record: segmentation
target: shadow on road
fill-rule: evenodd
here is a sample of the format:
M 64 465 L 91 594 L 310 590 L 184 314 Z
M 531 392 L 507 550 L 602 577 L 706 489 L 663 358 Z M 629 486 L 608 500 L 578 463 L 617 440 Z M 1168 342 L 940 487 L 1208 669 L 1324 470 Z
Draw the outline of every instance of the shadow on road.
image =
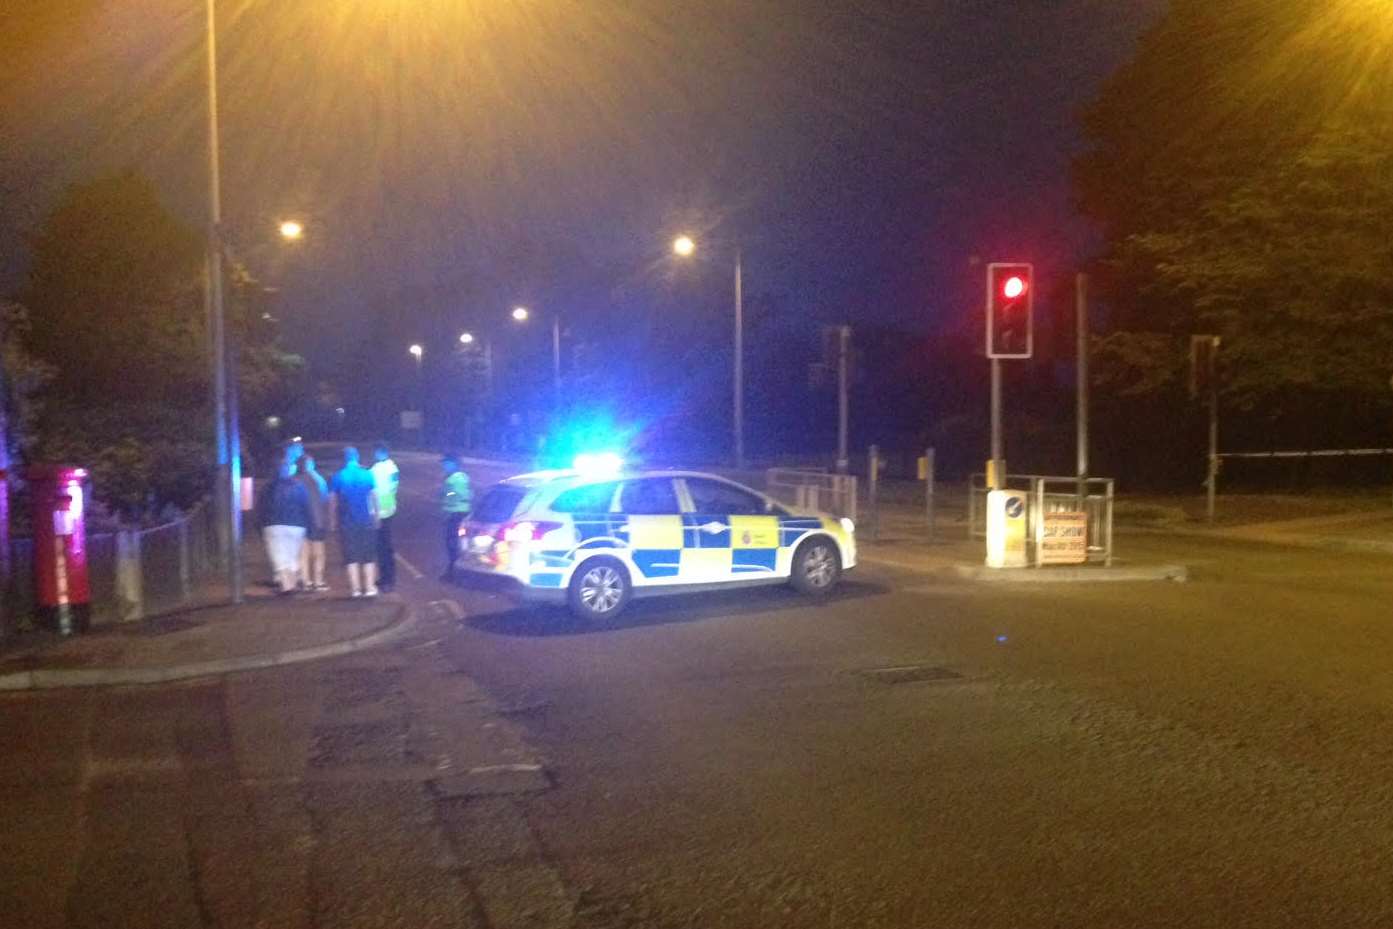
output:
M 521 604 L 498 612 L 473 616 L 466 621 L 470 628 L 497 635 L 524 637 L 539 637 L 595 634 L 642 627 L 696 622 L 725 617 L 789 611 L 817 611 L 834 609 L 843 604 L 889 593 L 891 588 L 875 583 L 843 581 L 834 594 L 824 600 L 809 599 L 782 587 L 758 587 L 739 590 L 649 597 L 633 601 L 620 617 L 602 624 L 588 623 L 576 618 L 563 606 Z

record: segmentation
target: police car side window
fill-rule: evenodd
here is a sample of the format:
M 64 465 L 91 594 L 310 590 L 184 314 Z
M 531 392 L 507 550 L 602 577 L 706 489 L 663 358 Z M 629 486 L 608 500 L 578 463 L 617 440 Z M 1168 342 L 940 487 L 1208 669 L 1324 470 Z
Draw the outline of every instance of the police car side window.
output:
M 621 511 L 628 515 L 679 515 L 681 511 L 671 480 L 666 478 L 651 478 L 626 483 L 621 492 Z
M 576 487 L 559 494 L 551 506 L 552 511 L 562 513 L 609 513 L 617 482 L 609 482 Z
M 711 515 L 763 515 L 766 511 L 764 500 L 739 488 L 717 481 L 688 478 L 687 484 L 696 513 Z

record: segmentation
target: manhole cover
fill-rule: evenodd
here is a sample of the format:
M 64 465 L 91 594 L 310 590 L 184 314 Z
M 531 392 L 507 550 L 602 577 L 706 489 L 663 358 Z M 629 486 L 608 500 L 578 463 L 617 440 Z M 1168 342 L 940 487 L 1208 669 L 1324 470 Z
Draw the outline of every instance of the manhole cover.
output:
M 943 681 L 961 679 L 963 675 L 947 667 L 926 665 L 908 665 L 902 666 L 870 669 L 859 672 L 862 676 L 883 684 L 895 684 Z

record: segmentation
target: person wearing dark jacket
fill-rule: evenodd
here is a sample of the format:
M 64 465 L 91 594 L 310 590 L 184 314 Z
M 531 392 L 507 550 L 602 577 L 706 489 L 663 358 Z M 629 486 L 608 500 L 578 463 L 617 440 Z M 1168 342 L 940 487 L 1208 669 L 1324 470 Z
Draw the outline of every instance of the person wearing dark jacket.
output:
M 278 590 L 283 595 L 291 595 L 299 584 L 300 553 L 307 534 L 316 525 L 306 488 L 294 478 L 295 464 L 283 460 L 279 463 L 277 477 L 264 488 L 257 509 L 258 519 Z

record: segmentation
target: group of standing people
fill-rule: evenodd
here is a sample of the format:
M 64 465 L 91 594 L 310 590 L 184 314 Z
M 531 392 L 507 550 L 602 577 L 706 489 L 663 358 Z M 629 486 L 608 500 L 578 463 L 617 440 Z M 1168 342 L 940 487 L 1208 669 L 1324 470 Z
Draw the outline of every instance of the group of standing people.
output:
M 314 458 L 298 439 L 287 445 L 278 463 L 276 476 L 262 488 L 256 512 L 279 594 L 288 595 L 300 591 L 329 591 L 325 576 L 327 535 L 337 534 L 351 597 L 372 597 L 395 588 L 396 570 L 393 531 L 400 486 L 400 471 L 385 443 L 376 445 L 373 465 L 364 468 L 357 447 L 344 447 L 343 466 L 328 482 L 319 472 Z M 448 454 L 441 459 L 444 472 L 439 501 L 443 512 L 446 568 L 442 579 L 451 579 L 460 553 L 460 527 L 472 510 L 472 488 L 458 458 Z
M 372 466 L 363 467 L 357 447 L 344 447 L 344 465 L 329 482 L 318 472 L 316 462 L 298 440 L 289 444 L 279 460 L 275 477 L 263 488 L 256 511 L 279 594 L 288 595 L 298 591 L 329 591 L 325 578 L 326 540 L 331 531 L 337 533 L 350 591 L 352 597 L 373 597 L 396 586 L 395 557 L 392 534 L 400 483 L 400 471 L 385 444 L 377 445 Z

